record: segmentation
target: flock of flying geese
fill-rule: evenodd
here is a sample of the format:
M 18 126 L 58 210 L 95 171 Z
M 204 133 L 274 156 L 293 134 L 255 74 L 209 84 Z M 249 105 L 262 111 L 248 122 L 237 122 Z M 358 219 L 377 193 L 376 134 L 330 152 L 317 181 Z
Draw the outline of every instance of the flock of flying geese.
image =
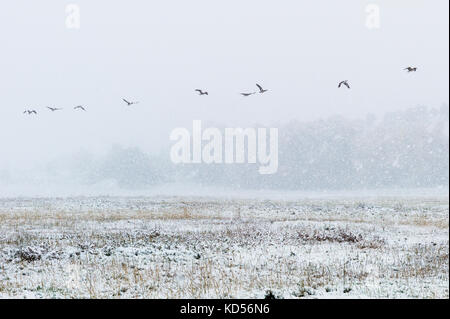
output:
M 268 90 L 263 88 L 261 85 L 257 84 L 255 85 L 258 87 L 259 91 L 258 93 L 262 94 L 268 91 Z M 209 95 L 209 93 L 200 89 L 197 89 L 194 91 L 198 92 L 199 95 Z M 242 96 L 247 97 L 255 94 L 258 92 L 253 92 L 249 93 L 240 93 Z
M 37 114 L 37 111 L 33 109 L 34 110 L 26 110 L 22 113 L 25 114 L 31 115 L 33 114 Z M 48 109 L 52 112 L 63 110 L 62 108 L 47 107 L 47 109 Z M 86 111 L 86 110 L 83 106 L 79 105 L 74 107 L 75 110 L 80 109 L 78 110 Z
M 269 90 L 263 88 L 261 85 L 257 84 L 256 85 L 259 90 L 259 92 L 247 92 L 241 93 L 239 94 L 245 97 L 248 97 L 258 93 L 261 94 L 265 93 Z M 340 82 L 339 81 L 338 88 L 341 88 L 343 86 L 348 87 L 346 88 L 350 89 L 350 84 L 349 86 L 348 80 L 344 80 Z M 139 103 L 140 102 L 134 101 L 130 101 L 124 98 L 123 97 L 123 102 L 125 102 L 127 106 L 131 106 Z M 197 89 L 195 90 L 200 96 L 209 95 L 209 93 L 208 92 L 201 89 Z M 28 109 L 23 112 L 23 114 L 33 115 L 37 115 L 37 111 L 33 109 L 28 111 Z M 408 73 L 417 71 L 417 67 L 412 67 L 410 66 L 404 69 L 408 72 Z M 86 111 L 85 107 L 81 105 L 77 105 L 72 109 L 77 110 Z M 63 110 L 62 108 L 48 107 L 46 108 L 48 109 L 52 112 Z

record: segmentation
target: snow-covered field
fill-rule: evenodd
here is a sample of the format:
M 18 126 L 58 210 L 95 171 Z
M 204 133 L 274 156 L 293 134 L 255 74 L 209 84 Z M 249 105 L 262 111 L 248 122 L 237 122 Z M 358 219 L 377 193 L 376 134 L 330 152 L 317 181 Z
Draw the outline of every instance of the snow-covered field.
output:
M 285 298 L 449 298 L 449 200 L 447 196 L 427 197 L 406 197 L 328 198 L 294 199 L 284 200 L 204 198 L 199 197 L 92 197 L 40 199 L 19 198 L 0 200 L 0 298 L 263 298 L 267 296 Z

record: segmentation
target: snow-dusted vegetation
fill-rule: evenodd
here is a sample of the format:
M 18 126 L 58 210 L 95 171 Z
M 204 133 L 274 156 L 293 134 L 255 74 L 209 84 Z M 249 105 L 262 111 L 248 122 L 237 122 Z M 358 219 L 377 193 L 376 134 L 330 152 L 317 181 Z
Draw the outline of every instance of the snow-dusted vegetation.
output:
M 128 198 L 113 197 L 34 199 L 21 198 L 0 200 L 0 297 L 39 298 L 237 298 L 241 297 L 312 298 L 449 298 L 449 197 L 439 197 L 331 198 L 294 200 L 290 201 L 198 198 L 146 198 L 142 197 Z
M 418 107 L 399 112 L 392 112 L 378 119 L 369 115 L 366 119 L 351 120 L 344 117 L 331 117 L 327 119 L 305 122 L 295 121 L 279 126 L 279 167 L 276 175 L 260 175 L 254 164 L 175 165 L 169 159 L 169 150 L 159 153 L 147 153 L 136 147 L 113 146 L 101 156 L 88 152 L 81 152 L 66 158 L 61 158 L 31 169 L 0 169 L 0 196 L 35 195 L 53 196 L 80 194 L 123 194 L 168 184 L 196 184 L 208 187 L 217 186 L 232 189 L 311 190 L 353 190 L 387 188 L 420 188 L 449 187 L 449 166 L 448 105 L 437 108 Z

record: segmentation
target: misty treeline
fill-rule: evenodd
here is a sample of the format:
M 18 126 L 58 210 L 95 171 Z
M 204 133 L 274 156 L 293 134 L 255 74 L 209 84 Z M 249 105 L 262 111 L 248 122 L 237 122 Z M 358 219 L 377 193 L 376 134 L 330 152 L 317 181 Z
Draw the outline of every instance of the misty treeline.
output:
M 176 183 L 184 183 L 247 189 L 332 190 L 388 188 L 407 188 L 449 186 L 449 114 L 448 105 L 438 108 L 416 107 L 404 111 L 386 114 L 381 119 L 369 114 L 365 119 L 354 120 L 336 116 L 326 119 L 308 122 L 293 121 L 278 127 L 279 131 L 279 163 L 278 172 L 273 175 L 259 175 L 257 164 L 174 164 L 170 161 L 169 150 L 160 154 L 147 154 L 136 148 L 113 146 L 105 156 L 98 158 L 88 153 L 81 153 L 73 157 L 71 167 L 54 166 L 46 172 L 49 180 L 71 179 L 82 185 L 93 185 L 108 181 L 113 182 L 122 189 L 142 189 L 157 185 Z M 4 171 L 0 175 L 0 180 L 14 182 L 14 175 Z
M 314 190 L 330 189 L 337 190 L 368 188 L 387 188 L 392 187 L 407 188 L 448 186 L 449 180 L 449 116 L 448 105 L 437 109 L 418 107 L 401 112 L 390 113 L 379 119 L 370 114 L 364 120 L 353 120 L 337 117 L 310 122 L 301 122 L 295 121 L 279 127 L 279 167 L 276 175 L 259 175 L 255 165 L 237 165 L 188 166 L 182 175 L 178 169 L 178 176 L 202 183 L 206 185 L 211 184 L 231 185 L 235 187 L 263 189 Z

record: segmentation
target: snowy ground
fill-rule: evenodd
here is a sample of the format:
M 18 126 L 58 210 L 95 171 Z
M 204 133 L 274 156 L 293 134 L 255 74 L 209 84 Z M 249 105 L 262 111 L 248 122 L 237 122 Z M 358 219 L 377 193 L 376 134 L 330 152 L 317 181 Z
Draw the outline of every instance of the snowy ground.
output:
M 230 199 L 166 197 L 147 198 L 143 197 L 125 198 L 115 197 L 35 199 L 20 198 L 0 200 L 0 298 L 263 298 L 267 295 L 283 298 L 449 298 L 449 201 L 447 196 L 434 197 L 336 198 L 317 198 L 297 200 Z

